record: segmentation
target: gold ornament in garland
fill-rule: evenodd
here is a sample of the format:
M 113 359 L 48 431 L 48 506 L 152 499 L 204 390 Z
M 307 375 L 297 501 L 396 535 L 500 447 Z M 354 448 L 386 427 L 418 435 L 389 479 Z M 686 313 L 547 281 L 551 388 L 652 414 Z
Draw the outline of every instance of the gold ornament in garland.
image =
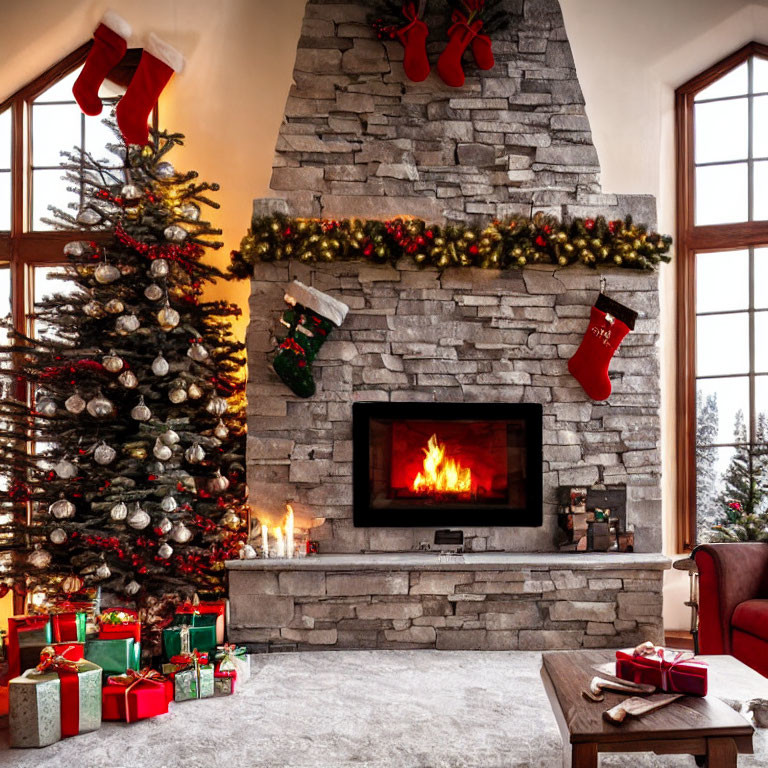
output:
M 417 264 L 442 269 L 450 267 L 478 267 L 490 269 L 522 268 L 534 264 L 550 264 L 562 267 L 578 263 L 593 267 L 610 265 L 642 270 L 653 270 L 660 262 L 669 262 L 672 238 L 633 223 L 631 217 L 607 221 L 604 217 L 573 219 L 566 223 L 538 212 L 531 218 L 512 218 L 501 221 L 495 220 L 482 227 L 459 224 L 431 225 L 419 219 L 398 218 L 386 221 L 355 219 L 340 220 L 291 218 L 279 215 L 254 220 L 238 251 L 233 251 L 230 272 L 240 278 L 249 277 L 256 262 L 295 259 L 309 263 L 360 260 L 394 264 L 403 257 L 411 257 Z

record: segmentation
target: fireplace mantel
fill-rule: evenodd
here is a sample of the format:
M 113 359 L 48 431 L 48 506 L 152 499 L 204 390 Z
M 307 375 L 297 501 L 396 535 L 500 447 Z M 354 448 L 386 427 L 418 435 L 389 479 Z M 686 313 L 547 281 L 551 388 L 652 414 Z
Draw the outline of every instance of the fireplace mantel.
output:
M 668 570 L 671 566 L 671 559 L 664 555 L 652 553 L 511 553 L 505 552 L 465 553 L 461 555 L 443 555 L 433 552 L 402 552 L 393 553 L 327 554 L 294 559 L 277 558 L 227 561 L 226 568 L 235 571 L 407 571 L 415 570 L 426 571 L 508 570 L 513 571 L 562 569 L 571 571 L 582 570 L 634 570 L 639 569 L 657 571 Z

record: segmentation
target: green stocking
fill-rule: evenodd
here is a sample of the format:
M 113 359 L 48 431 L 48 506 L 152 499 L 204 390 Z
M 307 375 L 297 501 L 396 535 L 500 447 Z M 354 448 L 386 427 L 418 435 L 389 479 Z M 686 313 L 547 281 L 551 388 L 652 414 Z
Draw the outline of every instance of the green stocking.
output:
M 291 307 L 284 312 L 281 321 L 288 329 L 288 335 L 279 346 L 277 354 L 273 361 L 274 370 L 285 384 L 297 395 L 304 398 L 311 397 L 315 392 L 316 388 L 311 364 L 317 355 L 320 348 L 334 327 L 341 325 L 348 310 L 346 305 L 330 296 L 295 280 L 286 291 L 285 300 Z

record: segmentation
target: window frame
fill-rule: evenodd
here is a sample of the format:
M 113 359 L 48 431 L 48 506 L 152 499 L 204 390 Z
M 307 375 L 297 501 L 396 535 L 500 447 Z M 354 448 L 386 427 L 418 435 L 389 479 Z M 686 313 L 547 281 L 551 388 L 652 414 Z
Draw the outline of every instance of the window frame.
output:
M 677 551 L 686 552 L 692 549 L 696 541 L 696 349 L 696 253 L 768 247 L 768 220 L 706 225 L 695 225 L 695 167 L 694 100 L 699 91 L 715 82 L 753 56 L 768 59 L 768 45 L 751 42 L 678 87 L 675 93 L 676 142 L 676 247 L 677 313 L 676 344 L 677 349 L 676 418 Z

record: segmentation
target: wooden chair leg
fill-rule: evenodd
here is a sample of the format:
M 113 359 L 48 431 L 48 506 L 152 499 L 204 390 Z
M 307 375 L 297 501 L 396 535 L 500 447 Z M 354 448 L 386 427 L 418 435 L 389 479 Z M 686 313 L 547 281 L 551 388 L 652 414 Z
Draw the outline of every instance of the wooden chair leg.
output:
M 571 768 L 597 768 L 598 764 L 598 755 L 597 744 L 593 743 L 581 743 L 572 745 L 571 756 Z
M 707 738 L 707 768 L 736 768 L 737 764 L 737 750 L 735 742 L 730 738 Z

